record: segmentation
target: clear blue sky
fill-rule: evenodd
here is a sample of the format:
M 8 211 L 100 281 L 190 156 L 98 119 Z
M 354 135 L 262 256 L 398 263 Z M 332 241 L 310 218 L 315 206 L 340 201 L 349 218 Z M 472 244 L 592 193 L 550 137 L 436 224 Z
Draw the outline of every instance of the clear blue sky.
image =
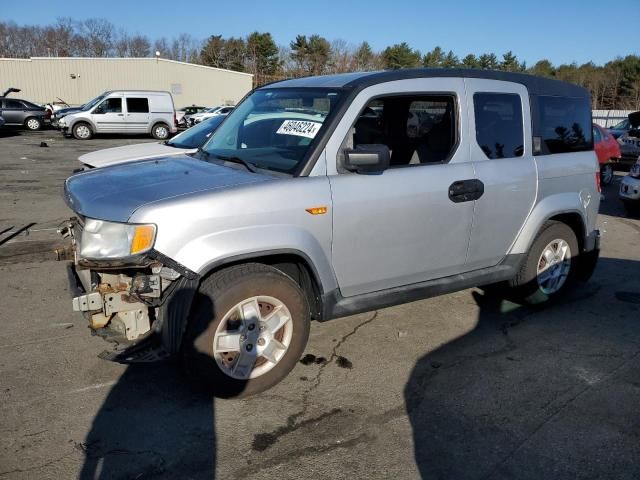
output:
M 593 61 L 599 65 L 618 56 L 640 53 L 640 0 L 616 0 L 610 3 L 599 0 L 477 0 L 420 1 L 404 2 L 396 0 L 317 0 L 313 1 L 249 0 L 220 1 L 210 0 L 109 0 L 36 0 L 22 1 L 6 0 L 0 6 L 1 20 L 24 24 L 46 24 L 54 22 L 57 17 L 68 16 L 76 18 L 103 17 L 129 32 L 145 34 L 152 39 L 162 36 L 173 37 L 185 31 L 200 39 L 216 33 L 225 36 L 244 36 L 254 30 L 271 32 L 277 43 L 286 45 L 298 34 L 320 34 L 331 40 L 340 38 L 355 44 L 366 39 L 377 51 L 391 44 L 405 41 L 423 53 L 437 45 L 462 57 L 468 53 L 494 52 L 499 55 L 510 50 L 530 65 L 541 58 L 549 58 L 554 64 Z

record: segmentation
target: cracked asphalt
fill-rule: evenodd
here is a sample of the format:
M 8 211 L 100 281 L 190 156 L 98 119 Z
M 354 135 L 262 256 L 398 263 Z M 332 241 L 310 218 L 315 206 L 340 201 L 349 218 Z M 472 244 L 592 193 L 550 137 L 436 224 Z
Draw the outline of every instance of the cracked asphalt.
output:
M 490 297 L 475 289 L 312 326 L 309 344 L 302 360 L 285 381 L 264 394 L 241 400 L 211 400 L 185 382 L 177 365 L 122 366 L 97 358 L 107 346 L 100 338 L 92 337 L 82 318 L 72 313 L 63 264 L 51 261 L 50 250 L 58 243 L 54 227 L 69 214 L 60 196 L 61 185 L 83 151 L 151 140 L 138 138 L 100 138 L 84 142 L 62 138 L 56 131 L 12 132 L 0 137 L 0 232 L 33 223 L 28 235 L 21 233 L 0 248 L 0 479 L 58 479 L 87 478 L 122 479 L 300 478 L 325 479 L 379 478 L 490 479 L 640 478 L 640 220 L 627 218 L 615 196 L 616 183 L 608 189 L 599 222 L 604 233 L 602 258 L 591 282 L 574 290 L 563 302 L 536 311 Z

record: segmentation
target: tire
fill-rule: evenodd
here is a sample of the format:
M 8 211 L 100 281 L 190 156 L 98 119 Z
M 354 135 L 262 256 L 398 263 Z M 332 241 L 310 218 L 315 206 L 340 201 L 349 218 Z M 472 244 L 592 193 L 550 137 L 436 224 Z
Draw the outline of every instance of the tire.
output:
M 640 201 L 625 201 L 623 202 L 624 204 L 625 210 L 628 216 L 634 218 L 640 217 Z
M 166 124 L 162 123 L 154 124 L 151 130 L 152 137 L 158 140 L 167 140 L 170 136 L 170 129 Z
M 24 126 L 29 130 L 34 131 L 40 130 L 42 126 L 42 122 L 39 118 L 35 117 L 30 117 L 25 120 Z
M 549 221 L 543 225 L 524 260 L 520 270 L 516 276 L 509 284 L 511 291 L 517 299 L 528 304 L 541 304 L 561 297 L 566 290 L 574 283 L 576 277 L 579 248 L 575 234 L 569 226 L 563 223 L 555 221 Z M 557 241 L 558 247 L 563 243 L 567 248 L 565 257 L 568 261 L 561 261 L 544 270 L 547 274 L 541 275 L 538 268 L 544 268 L 549 262 L 543 258 L 543 253 Z M 557 278 L 557 284 L 551 283 Z
M 184 366 L 188 374 L 197 384 L 217 396 L 225 398 L 249 396 L 269 389 L 285 378 L 295 366 L 304 351 L 308 339 L 310 324 L 310 309 L 303 291 L 293 280 L 275 268 L 257 263 L 251 263 L 231 267 L 215 273 L 204 280 L 195 296 L 182 348 Z M 240 308 L 249 313 L 253 306 L 253 312 L 259 312 L 260 319 L 257 323 L 250 321 L 254 317 L 249 314 L 244 321 L 240 316 Z M 280 326 L 274 329 L 267 327 L 269 323 Z M 277 301 L 282 304 L 279 310 L 270 307 L 277 306 Z M 241 369 L 243 362 L 248 366 Z M 269 355 L 273 361 L 266 360 Z
M 601 178 L 601 184 L 606 186 L 612 183 L 614 176 L 614 172 L 613 167 L 610 162 L 601 166 L 600 176 Z
M 90 140 L 93 136 L 93 132 L 90 125 L 85 122 L 78 122 L 73 126 L 72 131 L 73 136 L 77 139 L 82 140 Z

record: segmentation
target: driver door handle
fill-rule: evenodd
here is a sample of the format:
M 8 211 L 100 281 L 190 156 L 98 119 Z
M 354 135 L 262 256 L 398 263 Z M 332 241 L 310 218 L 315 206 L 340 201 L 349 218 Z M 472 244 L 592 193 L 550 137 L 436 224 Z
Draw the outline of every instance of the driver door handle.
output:
M 451 184 L 448 192 L 450 200 L 455 203 L 459 203 L 477 200 L 484 194 L 484 186 L 483 182 L 477 179 L 470 179 L 466 180 L 460 180 Z

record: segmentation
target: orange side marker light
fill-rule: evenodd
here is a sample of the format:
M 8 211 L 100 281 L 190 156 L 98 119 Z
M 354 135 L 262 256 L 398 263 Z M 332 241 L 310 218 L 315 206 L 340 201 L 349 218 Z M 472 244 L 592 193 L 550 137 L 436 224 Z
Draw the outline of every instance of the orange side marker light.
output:
M 305 210 L 312 215 L 322 215 L 327 213 L 328 209 L 326 206 L 318 206 L 320 207 L 316 207 L 306 208 Z

